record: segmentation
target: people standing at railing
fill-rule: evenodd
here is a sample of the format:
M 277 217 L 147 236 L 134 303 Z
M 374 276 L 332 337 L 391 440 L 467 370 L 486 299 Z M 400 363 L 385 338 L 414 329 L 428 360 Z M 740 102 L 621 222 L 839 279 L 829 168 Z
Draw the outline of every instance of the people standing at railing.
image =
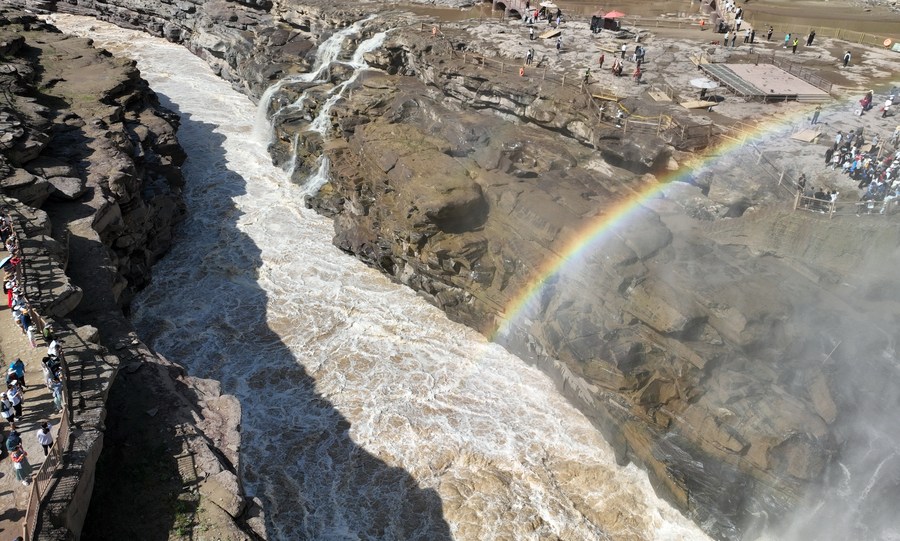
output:
M 774 27 L 770 25 L 767 32 L 767 41 L 771 41 L 771 38 L 774 32 Z
M 61 412 L 63 408 L 63 398 L 62 393 L 63 389 L 63 385 L 59 376 L 54 376 L 50 385 L 50 388 L 53 398 L 54 405 L 57 413 Z
M 807 38 L 806 46 L 812 46 L 816 34 L 815 30 L 811 30 Z
M 851 51 L 847 50 L 843 57 L 843 67 L 847 67 L 851 59 Z

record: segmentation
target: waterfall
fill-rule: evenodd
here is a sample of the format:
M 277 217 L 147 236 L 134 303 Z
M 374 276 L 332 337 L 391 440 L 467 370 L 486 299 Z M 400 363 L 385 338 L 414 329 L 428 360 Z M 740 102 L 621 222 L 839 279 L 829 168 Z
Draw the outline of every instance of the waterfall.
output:
M 317 52 L 315 68 L 311 72 L 287 77 L 271 85 L 264 93 L 258 104 L 254 126 L 254 133 L 266 144 L 274 139 L 274 121 L 283 111 L 300 109 L 306 104 L 308 96 L 306 91 L 294 102 L 275 112 L 270 120 L 267 115 L 273 99 L 286 85 L 298 82 L 310 82 L 320 80 L 321 75 L 328 70 L 335 61 L 343 48 L 344 41 L 357 32 L 364 23 L 369 21 L 375 16 L 370 16 L 334 34 L 325 41 Z M 347 65 L 353 69 L 352 75 L 332 89 L 309 126 L 310 130 L 325 136 L 329 127 L 331 110 L 344 93 L 356 80 L 361 72 L 368 68 L 363 56 L 383 45 L 387 33 L 382 31 L 363 41 L 359 44 Z M 329 164 L 327 159 L 320 155 L 317 159 L 317 170 L 302 184 L 305 195 L 312 195 L 328 181 Z M 291 155 L 286 168 L 292 178 L 297 167 L 299 132 L 292 136 Z
M 359 33 L 364 24 L 374 19 L 375 14 L 346 27 L 331 35 L 318 47 L 313 68 L 310 72 L 291 75 L 281 79 L 266 89 L 258 103 L 254 125 L 254 135 L 266 141 L 271 141 L 274 134 L 268 113 L 273 97 L 286 85 L 297 83 L 307 83 L 320 80 L 322 75 L 338 57 L 342 50 L 344 43 L 349 36 Z
M 239 475 L 245 488 L 264 503 L 268 539 L 379 539 L 480 541 L 486 539 L 594 541 L 600 538 L 671 541 L 706 539 L 696 526 L 655 496 L 645 473 L 634 466 L 622 467 L 590 421 L 560 395 L 549 377 L 466 327 L 454 323 L 414 293 L 332 246 L 333 223 L 302 207 L 303 195 L 328 174 L 324 159 L 307 188 L 291 183 L 285 171 L 272 166 L 265 143 L 247 137 L 255 122 L 254 105 L 183 47 L 95 20 L 60 15 L 57 22 L 65 31 L 90 35 L 100 47 L 133 59 L 164 105 L 183 114 L 178 137 L 189 157 L 184 166 L 187 214 L 170 253 L 156 266 L 153 281 L 133 302 L 133 322 L 143 340 L 166 357 L 183 364 L 191 375 L 219 380 L 223 392 L 236 396 L 242 407 Z

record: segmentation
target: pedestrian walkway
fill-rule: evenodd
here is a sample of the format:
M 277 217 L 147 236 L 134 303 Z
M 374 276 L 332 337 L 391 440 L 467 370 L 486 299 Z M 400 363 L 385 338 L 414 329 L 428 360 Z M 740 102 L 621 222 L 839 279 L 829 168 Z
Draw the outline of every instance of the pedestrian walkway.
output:
M 55 413 L 52 396 L 44 381 L 41 360 L 46 354 L 47 348 L 42 339 L 37 337 L 37 348 L 32 348 L 28 340 L 14 321 L 4 299 L 0 304 L 0 353 L 2 357 L 4 378 L 9 364 L 17 357 L 25 362 L 27 388 L 24 393 L 23 416 L 15 422 L 34 473 L 38 471 L 44 460 L 43 450 L 35 437 L 42 422 L 50 422 L 53 426 L 52 432 L 56 438 L 59 422 L 59 415 Z M 5 440 L 9 432 L 9 424 L 3 419 L 2 423 L 3 451 L 0 461 L 0 540 L 13 539 L 21 534 L 31 488 L 16 480 L 9 454 L 5 450 Z

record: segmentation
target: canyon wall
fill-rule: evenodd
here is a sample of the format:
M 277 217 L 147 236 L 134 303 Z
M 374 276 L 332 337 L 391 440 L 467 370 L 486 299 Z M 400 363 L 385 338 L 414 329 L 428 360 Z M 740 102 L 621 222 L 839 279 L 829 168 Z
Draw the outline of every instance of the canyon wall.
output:
M 215 531 L 237 538 L 256 538 L 250 527 L 263 531 L 259 510 L 247 505 L 237 478 L 240 408 L 235 398 L 221 395 L 216 383 L 185 376 L 179 367 L 149 351 L 137 338 L 122 311 L 134 293 L 150 280 L 152 264 L 169 248 L 182 213 L 180 164 L 185 157 L 176 139 L 177 116 L 163 108 L 131 62 L 94 49 L 87 40 L 68 37 L 31 15 L 5 8 L 0 11 L 0 178 L 0 187 L 22 247 L 26 278 L 25 294 L 37 311 L 52 325 L 67 354 L 73 426 L 60 475 L 45 495 L 36 533 L 42 540 L 79 538 L 93 494 L 102 453 L 144 453 L 151 457 L 154 450 L 143 450 L 108 429 L 125 415 L 132 415 L 129 432 L 136 426 L 152 429 L 157 443 L 167 429 L 193 462 L 201 514 L 216 525 Z M 134 399 L 145 392 L 164 405 L 148 413 Z M 130 400 L 115 399 L 115 389 L 125 387 Z M 101 483 L 109 486 L 114 481 L 101 475 Z M 119 475 L 133 476 L 134 470 Z

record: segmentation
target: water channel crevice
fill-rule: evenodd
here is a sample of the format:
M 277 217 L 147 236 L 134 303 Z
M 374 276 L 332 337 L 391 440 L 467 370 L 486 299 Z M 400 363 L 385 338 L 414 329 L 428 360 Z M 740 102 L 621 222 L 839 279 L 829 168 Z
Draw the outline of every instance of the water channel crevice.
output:
M 351 423 L 315 389 L 316 383 L 278 336 L 266 324 L 269 295 L 257 285 L 263 261 L 256 243 L 236 227 L 242 214 L 232 201 L 246 194 L 246 178 L 225 168 L 204 173 L 206 183 L 192 183 L 185 188 L 188 206 L 216 201 L 215 213 L 192 211 L 176 235 L 176 245 L 194 239 L 191 258 L 166 268 L 156 279 L 182 316 L 189 317 L 193 309 L 209 317 L 200 336 L 184 336 L 190 330 L 166 324 L 174 314 L 166 313 L 147 321 L 138 307 L 138 327 L 151 347 L 160 333 L 172 336 L 169 340 L 210 353 L 209 361 L 192 365 L 193 375 L 221 380 L 224 392 L 265 395 L 272 384 L 283 388 L 277 415 L 273 415 L 273 404 L 258 400 L 240 402 L 245 430 L 240 471 L 252 493 L 262 498 L 269 516 L 295 524 L 314 524 L 318 527 L 309 531 L 267 524 L 269 539 L 295 538 L 321 539 L 343 534 L 365 539 L 392 538 L 450 540 L 449 528 L 443 517 L 441 499 L 434 490 L 421 488 L 406 470 L 390 466 L 357 445 L 349 435 Z M 138 532 L 110 531 L 105 523 L 111 508 L 140 516 L 141 498 L 124 503 L 112 477 L 133 461 L 142 464 L 129 484 L 136 494 L 154 475 L 166 480 L 166 472 L 176 466 L 162 449 L 149 449 L 150 463 L 128 451 L 137 419 L 113 416 L 109 427 L 111 451 L 105 456 L 97 477 L 98 486 L 107 488 L 96 495 L 85 533 L 94 539 L 119 539 Z M 196 119 L 159 91 L 160 103 L 180 115 L 179 137 L 191 154 L 185 167 L 189 174 L 205 166 L 191 164 L 198 159 L 207 164 L 225 164 L 229 160 L 222 149 L 225 137 L 212 125 Z M 164 539 L 174 527 L 175 514 L 191 512 L 191 503 L 173 506 L 171 515 L 140 524 L 142 539 Z M 209 285 L 209 294 L 221 299 L 228 313 L 209 312 L 185 300 L 180 291 L 188 284 L 202 288 Z M 121 374 L 113 404 L 125 399 L 143 401 L 149 410 L 153 397 L 136 398 L 145 392 L 130 387 L 128 374 Z M 327 452 L 329 461 L 306 461 L 302 470 L 292 467 L 300 455 L 315 455 Z M 261 478 L 272 479 L 281 477 L 280 490 L 262 489 Z M 248 350 L 264 349 L 264 365 L 250 360 Z M 236 257 L 227 261 L 203 259 L 223 251 Z M 203 142 L 203 153 L 194 152 L 189 141 Z M 316 505 L 294 505 L 297 499 L 318 501 Z M 290 443 L 271 439 L 287 434 L 294 438 Z M 362 517 L 349 524 L 340 518 L 346 515 Z M 190 388 L 181 389 L 189 397 Z

